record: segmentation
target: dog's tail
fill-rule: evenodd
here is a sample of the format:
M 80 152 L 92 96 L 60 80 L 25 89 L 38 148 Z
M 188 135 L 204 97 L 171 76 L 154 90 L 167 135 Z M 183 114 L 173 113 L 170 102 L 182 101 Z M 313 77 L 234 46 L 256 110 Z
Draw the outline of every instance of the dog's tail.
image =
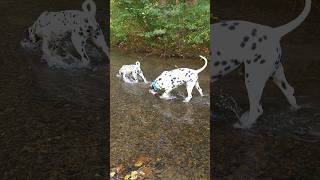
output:
M 86 12 L 87 12 L 93 16 L 97 15 L 96 14 L 96 5 L 93 0 L 87 0 L 85 1 L 84 1 L 82 5 L 82 9 Z
M 309 13 L 311 9 L 311 0 L 305 0 L 305 6 L 301 14 L 296 18 L 290 22 L 286 24 L 279 27 L 274 28 L 275 32 L 280 38 L 293 30 L 297 27 L 305 20 Z
M 198 55 L 205 61 L 205 65 L 199 69 L 195 71 L 197 71 L 197 73 L 199 73 L 205 69 L 207 65 L 207 60 L 204 56 Z

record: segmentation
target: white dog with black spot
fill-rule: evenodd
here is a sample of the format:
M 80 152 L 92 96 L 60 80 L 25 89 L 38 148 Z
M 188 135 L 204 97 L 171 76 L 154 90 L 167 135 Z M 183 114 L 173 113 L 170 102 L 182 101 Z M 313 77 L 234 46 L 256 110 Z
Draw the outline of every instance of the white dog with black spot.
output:
M 83 2 L 82 7 L 83 11 L 77 10 L 68 10 L 56 12 L 43 12 L 34 23 L 26 32 L 26 38 L 22 41 L 22 45 L 25 42 L 38 43 L 42 39 L 42 48 L 44 59 L 52 57 L 56 57 L 57 55 L 53 53 L 49 46 L 50 43 L 55 42 L 61 40 L 71 34 L 71 41 L 77 52 L 81 57 L 81 62 L 85 65 L 89 65 L 89 58 L 87 54 L 85 49 L 86 43 L 88 39 L 92 40 L 95 45 L 99 48 L 108 56 L 108 48 L 106 43 L 105 38 L 101 29 L 95 18 L 96 12 L 96 4 L 91 0 L 87 0 Z
M 242 115 L 239 122 L 233 125 L 237 128 L 250 128 L 251 126 L 263 112 L 261 104 L 261 96 L 267 80 L 271 78 L 275 84 L 279 87 L 286 97 L 289 103 L 294 109 L 298 109 L 299 107 L 296 102 L 293 88 L 286 79 L 283 66 L 281 62 L 282 56 L 280 42 L 282 37 L 296 28 L 305 20 L 311 9 L 311 0 L 305 0 L 305 6 L 303 11 L 297 18 L 290 22 L 279 27 L 271 27 L 245 21 L 224 21 L 217 23 L 211 25 L 211 42 L 212 64 L 211 78 L 213 82 L 221 78 L 243 64 L 245 67 L 245 82 L 248 94 L 250 106 L 249 110 Z
M 196 88 L 202 97 L 203 93 L 198 80 L 198 74 L 204 70 L 206 68 L 207 64 L 207 59 L 203 56 L 200 55 L 201 59 L 205 60 L 205 65 L 201 68 L 197 70 L 192 69 L 188 68 L 180 68 L 169 71 L 165 71 L 160 74 L 151 84 L 151 89 L 148 91 L 154 95 L 159 93 L 162 91 L 164 91 L 160 97 L 160 98 L 165 99 L 171 99 L 171 97 L 170 92 L 174 89 L 184 84 L 186 85 L 187 92 L 187 96 L 184 100 L 184 102 L 188 102 L 191 101 L 193 88 L 196 87 Z
M 143 79 L 144 83 L 147 83 L 147 81 L 140 66 L 140 62 L 138 60 L 135 64 L 125 65 L 122 66 L 119 71 L 117 75 L 117 76 L 122 78 L 126 83 L 138 83 L 139 81 L 139 76 Z M 133 81 L 131 80 L 132 78 L 133 80 Z

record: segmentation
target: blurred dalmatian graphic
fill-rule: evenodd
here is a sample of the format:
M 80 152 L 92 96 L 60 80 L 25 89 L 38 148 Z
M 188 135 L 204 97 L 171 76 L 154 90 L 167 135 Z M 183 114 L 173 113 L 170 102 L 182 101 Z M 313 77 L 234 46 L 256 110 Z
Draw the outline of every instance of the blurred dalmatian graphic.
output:
M 58 56 L 54 51 L 52 47 L 50 49 L 50 44 L 55 44 L 53 47 L 57 46 L 59 42 L 63 41 L 66 37 L 71 35 L 71 42 L 76 51 L 80 56 L 82 65 L 87 66 L 90 61 L 86 51 L 86 46 L 88 38 L 99 48 L 103 51 L 105 55 L 109 57 L 108 48 L 106 43 L 105 38 L 101 29 L 95 18 L 96 12 L 96 4 L 91 0 L 85 0 L 82 5 L 82 11 L 78 10 L 68 10 L 56 12 L 43 12 L 34 23 L 26 32 L 25 39 L 20 43 L 24 46 L 28 42 L 35 44 L 42 42 L 41 46 L 43 54 L 43 59 L 53 58 Z
M 160 74 L 151 84 L 151 88 L 149 92 L 154 95 L 158 94 L 162 91 L 164 91 L 160 97 L 160 98 L 165 99 L 172 99 L 172 97 L 170 94 L 171 91 L 184 84 L 186 85 L 187 92 L 187 96 L 184 100 L 184 102 L 188 102 L 191 100 L 192 96 L 192 91 L 195 86 L 201 96 L 203 96 L 203 93 L 198 80 L 198 74 L 204 70 L 206 68 L 207 64 L 207 59 L 203 56 L 200 55 L 201 59 L 203 59 L 205 62 L 204 66 L 197 70 L 192 69 L 188 68 L 180 68 L 169 71 L 165 71 Z
M 129 83 L 138 83 L 139 81 L 139 76 L 143 79 L 144 83 L 147 83 L 146 77 L 145 79 L 142 69 L 141 71 L 140 63 L 138 60 L 135 64 L 125 65 L 122 66 L 119 71 L 117 75 L 117 76 L 122 78 L 124 82 Z
M 281 90 L 286 97 L 291 106 L 295 109 L 299 109 L 294 94 L 294 89 L 287 81 L 284 73 L 284 69 L 281 60 L 282 55 L 281 50 L 280 41 L 282 37 L 300 25 L 305 20 L 311 9 L 311 0 L 305 0 L 305 6 L 302 12 L 297 18 L 286 24 L 276 28 L 244 21 L 233 20 L 229 21 L 224 21 L 217 23 L 211 25 L 211 55 L 212 59 L 211 68 L 211 78 L 212 82 L 215 82 L 241 65 L 244 64 L 245 70 L 245 83 L 249 97 L 250 109 L 241 116 L 240 121 L 233 125 L 236 128 L 250 128 L 255 123 L 257 119 L 263 112 L 261 104 L 261 98 L 263 90 L 268 79 L 271 79 Z

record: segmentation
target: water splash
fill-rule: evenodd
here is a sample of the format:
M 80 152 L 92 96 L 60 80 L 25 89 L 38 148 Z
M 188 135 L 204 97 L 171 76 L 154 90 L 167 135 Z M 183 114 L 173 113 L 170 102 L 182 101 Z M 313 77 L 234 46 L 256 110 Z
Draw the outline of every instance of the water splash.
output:
M 54 41 L 50 43 L 49 47 L 51 50 L 51 55 L 49 56 L 41 55 L 41 60 L 47 64 L 49 68 L 73 69 L 86 69 L 91 68 L 90 64 L 83 63 L 78 56 L 78 54 L 75 50 L 71 41 L 67 39 L 65 39 L 58 42 L 59 41 Z M 33 43 L 25 39 L 20 42 L 21 46 L 29 51 L 37 51 L 41 53 L 42 54 L 41 47 L 40 49 L 41 42 L 35 43 Z M 91 57 L 90 60 L 92 63 L 92 60 L 99 60 L 103 59 L 98 50 L 94 48 L 89 42 L 87 48 L 86 46 L 86 51 L 89 57 Z
M 219 90 L 219 93 L 217 94 L 214 93 L 213 98 L 214 96 L 214 106 L 230 111 L 238 118 L 236 119 L 240 119 L 241 115 L 241 111 L 242 111 L 237 102 L 232 96 L 222 92 L 222 90 Z

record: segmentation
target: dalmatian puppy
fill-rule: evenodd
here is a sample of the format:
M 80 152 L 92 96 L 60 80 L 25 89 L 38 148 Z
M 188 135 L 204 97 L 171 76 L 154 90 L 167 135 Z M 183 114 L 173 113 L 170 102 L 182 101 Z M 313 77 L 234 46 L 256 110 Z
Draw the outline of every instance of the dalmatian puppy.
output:
M 42 48 L 44 59 L 56 56 L 49 47 L 49 43 L 54 43 L 62 40 L 66 37 L 71 35 L 71 41 L 77 52 L 81 57 L 81 62 L 85 65 L 89 65 L 89 58 L 86 52 L 85 48 L 87 40 L 89 39 L 108 56 L 108 48 L 104 36 L 100 27 L 95 18 L 96 12 L 96 7 L 95 3 L 91 0 L 85 0 L 82 5 L 82 11 L 78 10 L 69 10 L 57 12 L 43 12 L 34 23 L 26 32 L 26 37 L 22 42 L 30 42 L 34 44 L 39 43 L 42 39 Z
M 174 89 L 184 84 L 186 85 L 187 92 L 188 94 L 186 98 L 185 98 L 183 102 L 188 102 L 191 100 L 192 96 L 192 91 L 195 86 L 202 97 L 203 93 L 198 81 L 198 74 L 204 70 L 206 68 L 207 64 L 207 59 L 204 57 L 200 55 L 201 58 L 205 61 L 205 65 L 204 66 L 197 70 L 186 68 L 180 68 L 169 71 L 165 71 L 160 74 L 151 84 L 151 89 L 148 91 L 154 95 L 155 95 L 161 92 L 162 91 L 164 91 L 160 97 L 160 98 L 165 99 L 171 99 L 171 97 L 170 92 Z
M 290 105 L 295 109 L 300 107 L 297 105 L 293 87 L 287 82 L 281 60 L 282 55 L 281 50 L 280 41 L 282 37 L 300 25 L 305 19 L 309 13 L 311 8 L 311 0 L 305 0 L 305 7 L 301 14 L 294 20 L 282 26 L 273 28 L 268 26 L 253 23 L 249 22 L 236 20 L 232 21 L 224 21 L 217 23 L 211 25 L 211 55 L 212 59 L 211 68 L 211 80 L 214 82 L 243 64 L 245 68 L 245 82 L 248 94 L 250 106 L 250 109 L 241 116 L 240 121 L 233 125 L 236 128 L 250 128 L 254 124 L 256 120 L 263 112 L 262 106 L 260 101 L 264 87 L 268 79 L 271 79 L 281 90 L 286 97 Z
M 117 75 L 117 76 L 122 78 L 125 82 L 129 83 L 133 83 L 132 82 L 130 78 L 132 77 L 134 83 L 138 83 L 139 80 L 138 77 L 139 76 L 143 79 L 144 83 L 147 83 L 147 81 L 143 74 L 143 73 L 140 66 L 140 62 L 138 60 L 135 64 L 127 65 L 123 65 L 120 69 Z

